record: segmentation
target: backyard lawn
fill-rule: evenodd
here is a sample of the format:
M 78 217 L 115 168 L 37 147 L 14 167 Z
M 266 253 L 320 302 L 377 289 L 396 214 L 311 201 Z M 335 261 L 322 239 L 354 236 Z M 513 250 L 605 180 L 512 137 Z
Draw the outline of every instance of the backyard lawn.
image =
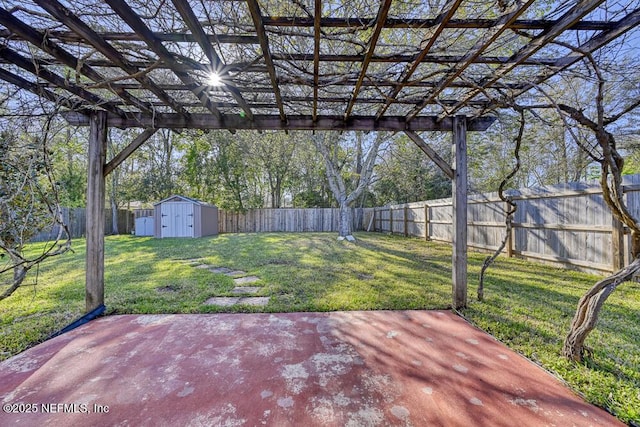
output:
M 190 239 L 157 239 L 115 235 L 106 239 L 105 271 L 107 314 L 144 313 L 193 313 L 266 311 L 271 312 L 396 309 L 440 309 L 449 307 L 451 299 L 451 249 L 449 245 L 375 233 L 358 233 L 356 244 L 336 241 L 336 234 L 309 233 L 301 234 L 228 234 L 210 238 Z M 589 337 L 587 344 L 592 350 L 583 365 L 570 364 L 560 356 L 561 344 L 580 296 L 599 277 L 501 257 L 487 273 L 484 303 L 475 302 L 477 275 L 486 254 L 471 252 L 469 256 L 469 305 L 462 315 L 512 348 L 555 373 L 590 401 L 614 413 L 623 421 L 640 423 L 640 284 L 625 284 L 609 298 L 596 331 Z M 7 300 L 0 302 L 0 360 L 10 357 L 43 340 L 81 315 L 84 309 L 84 239 L 73 242 L 73 252 L 45 262 L 37 273 L 33 271 L 26 285 Z M 266 307 L 242 305 L 223 307 L 202 304 L 213 296 L 232 296 L 233 278 L 195 266 L 199 264 L 240 270 L 259 278 L 257 295 L 271 297 Z M 34 244 L 27 249 L 36 253 L 43 244 Z

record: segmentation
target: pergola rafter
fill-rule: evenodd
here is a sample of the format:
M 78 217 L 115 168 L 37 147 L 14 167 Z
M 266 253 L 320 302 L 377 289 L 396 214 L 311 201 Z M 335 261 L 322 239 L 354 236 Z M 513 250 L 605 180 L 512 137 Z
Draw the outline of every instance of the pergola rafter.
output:
M 104 55 L 112 65 L 121 69 L 129 75 L 133 75 L 136 80 L 142 84 L 144 88 L 148 90 L 154 94 L 167 105 L 180 114 L 187 115 L 187 111 L 172 98 L 163 90 L 156 85 L 147 75 L 139 73 L 141 68 L 133 65 L 120 53 L 104 39 L 93 30 L 68 9 L 61 4 L 56 0 L 35 0 L 41 7 L 74 31 L 94 48 Z M 118 91 L 118 86 L 112 84 L 107 86 Z M 154 64 L 149 64 L 143 68 L 150 68 Z M 84 65 L 90 65 L 85 61 Z
M 380 0 L 374 4 L 361 0 L 305 0 L 273 3 L 267 0 L 210 1 L 188 0 L 88 0 L 77 3 L 58 0 L 35 0 L 26 4 L 7 0 L 0 9 L 0 80 L 64 109 L 62 114 L 71 125 L 90 127 L 87 214 L 87 311 L 103 304 L 103 238 L 104 178 L 160 128 L 179 130 L 184 129 L 352 131 L 404 132 L 451 179 L 454 198 L 453 228 L 454 238 L 453 307 L 466 305 L 466 132 L 486 130 L 495 119 L 486 115 L 500 106 L 500 97 L 530 100 L 534 88 L 640 25 L 640 11 L 635 0 L 573 0 L 538 9 L 534 0 L 516 2 L 449 0 L 433 10 L 431 1 L 418 6 L 394 0 Z M 107 127 L 142 128 L 141 133 L 108 163 L 105 157 Z M 453 133 L 453 164 L 449 164 L 420 133 L 442 130 Z M 223 83 L 217 88 L 207 83 L 207 74 L 219 72 Z M 94 7 L 98 13 L 82 9 Z
M 100 83 L 106 80 L 101 74 L 85 63 L 80 64 L 76 57 L 68 52 L 53 41 L 45 34 L 34 29 L 12 15 L 4 9 L 0 7 L 0 19 L 4 22 L 8 29 L 16 33 L 35 46 L 40 48 L 47 53 L 58 59 L 65 65 L 79 72 L 95 82 Z M 151 113 L 151 105 L 131 95 L 124 88 L 113 88 L 106 86 L 124 100 L 128 104 L 134 105 L 144 112 Z
M 122 0 L 106 0 L 115 12 L 119 14 L 124 21 L 141 36 L 143 41 L 147 44 L 149 48 L 157 54 L 159 58 L 167 64 L 171 68 L 174 73 L 195 96 L 200 100 L 201 104 L 213 114 L 217 118 L 221 118 L 221 113 L 212 103 L 208 95 L 206 86 L 197 82 L 193 76 L 176 65 L 178 61 L 173 55 L 153 33 L 136 13 Z

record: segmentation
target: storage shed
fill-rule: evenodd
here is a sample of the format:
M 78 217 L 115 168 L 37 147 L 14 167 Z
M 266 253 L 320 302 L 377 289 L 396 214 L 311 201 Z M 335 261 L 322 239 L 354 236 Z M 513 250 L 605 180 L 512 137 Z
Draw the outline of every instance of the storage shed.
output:
M 200 201 L 183 196 L 178 195 L 174 195 L 155 204 L 154 205 L 154 236 L 159 238 L 172 237 L 200 237 L 214 235 L 218 235 L 218 211 L 217 207 Z

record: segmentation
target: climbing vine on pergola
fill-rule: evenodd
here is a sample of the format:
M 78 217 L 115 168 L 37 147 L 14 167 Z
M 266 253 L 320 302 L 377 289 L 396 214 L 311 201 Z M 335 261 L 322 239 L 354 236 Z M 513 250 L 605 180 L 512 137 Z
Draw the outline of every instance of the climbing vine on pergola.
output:
M 525 103 L 532 89 L 570 68 L 640 24 L 640 9 L 637 1 L 574 0 L 561 2 L 542 0 L 378 0 L 295 0 L 291 1 L 243 0 L 23 0 L 0 0 L 0 80 L 56 104 L 70 125 L 90 126 L 87 208 L 87 312 L 103 305 L 103 236 L 104 178 L 159 129 L 226 129 L 338 131 L 352 130 L 405 132 L 453 181 L 454 216 L 453 305 L 457 309 L 466 305 L 466 131 L 485 131 L 496 118 L 491 114 L 508 99 Z M 142 128 L 138 137 L 112 159 L 105 159 L 106 128 Z M 429 131 L 453 131 L 454 160 L 451 165 L 420 134 Z

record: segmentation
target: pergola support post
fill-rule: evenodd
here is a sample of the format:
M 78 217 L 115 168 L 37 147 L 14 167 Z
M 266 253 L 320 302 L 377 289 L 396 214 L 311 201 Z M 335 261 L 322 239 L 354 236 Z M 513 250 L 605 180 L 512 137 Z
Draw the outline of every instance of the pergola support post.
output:
M 88 172 L 86 214 L 86 312 L 91 312 L 104 304 L 104 232 L 105 222 L 104 218 L 105 198 L 105 185 L 104 168 L 106 157 L 107 129 L 107 114 L 103 111 L 98 111 L 90 115 L 90 129 L 88 153 Z
M 452 234 L 453 253 L 452 258 L 453 308 L 458 309 L 466 307 L 467 295 L 467 194 L 468 188 L 467 165 L 467 143 L 466 139 L 467 125 L 465 116 L 455 116 L 453 122 L 453 142 L 452 146 L 454 171 L 452 190 L 453 215 Z

